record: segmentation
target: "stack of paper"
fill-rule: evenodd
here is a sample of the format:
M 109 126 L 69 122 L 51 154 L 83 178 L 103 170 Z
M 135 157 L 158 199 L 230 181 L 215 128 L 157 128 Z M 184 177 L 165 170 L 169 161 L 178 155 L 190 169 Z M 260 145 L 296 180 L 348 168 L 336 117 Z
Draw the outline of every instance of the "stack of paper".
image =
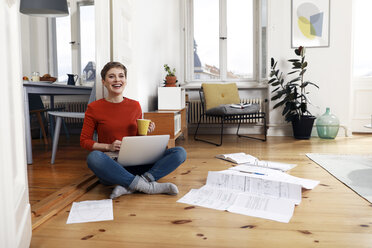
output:
M 210 172 L 208 174 L 206 185 L 198 189 L 193 189 L 177 202 L 201 206 L 218 210 L 226 210 L 230 212 L 288 223 L 293 215 L 295 205 L 299 205 L 301 201 L 301 188 L 313 189 L 320 181 L 298 178 L 277 170 L 246 165 L 241 165 L 224 171 Z

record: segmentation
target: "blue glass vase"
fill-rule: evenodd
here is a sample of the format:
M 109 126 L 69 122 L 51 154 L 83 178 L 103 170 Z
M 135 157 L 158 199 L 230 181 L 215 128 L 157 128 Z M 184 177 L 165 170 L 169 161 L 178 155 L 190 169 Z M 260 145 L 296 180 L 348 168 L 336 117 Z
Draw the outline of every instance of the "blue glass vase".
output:
M 316 123 L 317 130 L 318 134 L 319 137 L 325 139 L 333 139 L 337 136 L 340 124 L 339 123 L 339 119 L 334 115 L 330 113 L 330 108 L 327 107 L 325 113 L 321 116 L 317 118 Z

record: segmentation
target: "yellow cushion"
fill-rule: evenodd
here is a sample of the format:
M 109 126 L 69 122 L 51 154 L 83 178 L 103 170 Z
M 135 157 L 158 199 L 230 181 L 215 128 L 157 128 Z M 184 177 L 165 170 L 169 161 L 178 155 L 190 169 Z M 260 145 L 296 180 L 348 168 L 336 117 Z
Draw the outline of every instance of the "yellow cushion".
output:
M 222 104 L 238 104 L 240 103 L 240 99 L 237 86 L 235 83 L 225 84 L 209 84 L 203 83 L 202 85 L 204 96 L 205 103 L 206 107 L 206 110 L 216 107 Z

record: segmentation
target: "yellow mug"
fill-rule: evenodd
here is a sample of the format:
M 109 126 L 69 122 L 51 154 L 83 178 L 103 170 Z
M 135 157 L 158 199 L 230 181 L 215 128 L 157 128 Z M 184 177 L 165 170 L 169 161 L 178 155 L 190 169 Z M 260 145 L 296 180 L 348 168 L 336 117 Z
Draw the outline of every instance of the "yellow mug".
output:
M 138 134 L 142 136 L 148 135 L 147 134 L 150 122 L 152 121 L 148 119 L 137 119 Z

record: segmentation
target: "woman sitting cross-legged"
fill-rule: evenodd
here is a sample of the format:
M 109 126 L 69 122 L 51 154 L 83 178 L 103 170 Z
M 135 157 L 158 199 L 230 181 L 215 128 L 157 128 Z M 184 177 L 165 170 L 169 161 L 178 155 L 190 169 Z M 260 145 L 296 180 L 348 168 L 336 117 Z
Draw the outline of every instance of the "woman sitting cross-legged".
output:
M 142 119 L 142 111 L 139 102 L 122 96 L 127 82 L 127 70 L 125 66 L 118 62 L 108 62 L 101 71 L 102 83 L 106 88 L 108 93 L 107 97 L 93 102 L 88 105 L 80 138 L 80 143 L 82 147 L 89 150 L 94 150 L 88 155 L 87 160 L 88 166 L 100 180 L 100 182 L 106 185 L 117 185 L 112 192 L 110 198 L 115 198 L 125 194 L 130 194 L 137 191 L 149 194 L 166 194 L 175 195 L 179 192 L 177 186 L 171 183 L 158 183 L 157 180 L 169 174 L 173 171 L 186 160 L 186 151 L 181 147 L 175 147 L 166 150 L 161 158 L 153 164 L 124 167 L 103 152 L 112 152 L 120 150 L 121 142 L 122 138 L 126 136 L 136 136 L 138 132 L 137 129 L 137 119 Z M 155 128 L 155 123 L 151 122 L 147 132 L 153 132 Z M 98 142 L 93 140 L 94 130 L 98 135 Z

